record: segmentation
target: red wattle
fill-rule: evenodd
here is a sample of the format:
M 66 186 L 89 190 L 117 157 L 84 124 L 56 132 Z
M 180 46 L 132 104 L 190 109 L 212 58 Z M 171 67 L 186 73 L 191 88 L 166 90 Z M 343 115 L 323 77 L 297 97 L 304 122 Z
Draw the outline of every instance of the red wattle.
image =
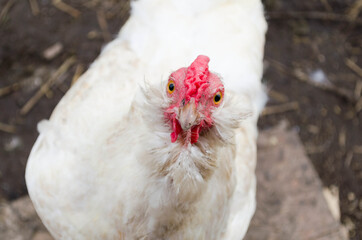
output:
M 171 134 L 171 141 L 172 143 L 176 142 L 177 139 L 179 134 L 181 131 L 182 130 L 180 125 L 178 121 L 175 119 L 173 119 L 172 128 L 173 126 L 173 132 Z
M 172 143 L 176 142 L 176 141 L 178 137 L 178 135 L 174 132 L 172 132 L 170 136 L 171 136 L 171 141 Z
M 198 140 L 201 126 L 199 125 L 191 129 L 191 144 L 193 144 L 197 142 Z

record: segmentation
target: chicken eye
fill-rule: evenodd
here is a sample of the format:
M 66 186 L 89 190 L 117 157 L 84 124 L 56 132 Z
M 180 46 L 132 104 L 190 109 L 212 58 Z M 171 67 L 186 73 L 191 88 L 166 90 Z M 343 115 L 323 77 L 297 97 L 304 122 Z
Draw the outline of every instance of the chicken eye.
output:
M 169 81 L 167 88 L 167 90 L 170 94 L 174 92 L 175 88 L 175 83 L 173 81 Z
M 218 105 L 221 101 L 222 99 L 222 93 L 221 92 L 217 92 L 214 96 L 213 100 L 214 104 Z

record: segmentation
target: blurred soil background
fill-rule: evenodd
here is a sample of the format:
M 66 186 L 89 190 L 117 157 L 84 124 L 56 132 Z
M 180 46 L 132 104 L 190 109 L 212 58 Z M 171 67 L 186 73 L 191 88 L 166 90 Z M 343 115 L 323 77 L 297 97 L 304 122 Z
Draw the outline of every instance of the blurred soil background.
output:
M 362 0 L 264 0 L 269 28 L 267 35 L 265 54 L 265 71 L 264 80 L 269 90 L 270 100 L 259 122 L 260 129 L 268 129 L 286 118 L 292 127 L 297 129 L 308 154 L 324 185 L 331 193 L 339 197 L 341 221 L 349 231 L 350 239 L 362 239 L 362 40 Z M 63 95 L 96 58 L 104 45 L 114 38 L 128 17 L 130 6 L 128 0 L 0 0 L 0 200 L 14 200 L 26 194 L 24 171 L 28 155 L 37 136 L 36 124 L 42 119 L 47 118 Z

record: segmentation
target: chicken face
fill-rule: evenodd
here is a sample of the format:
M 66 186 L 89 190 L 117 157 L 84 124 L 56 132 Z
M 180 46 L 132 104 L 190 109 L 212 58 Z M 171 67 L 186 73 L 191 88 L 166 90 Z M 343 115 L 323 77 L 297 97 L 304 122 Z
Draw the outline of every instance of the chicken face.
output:
M 224 91 L 224 87 L 219 77 L 215 74 L 209 72 L 208 67 L 209 57 L 200 55 L 188 68 L 182 68 L 174 72 L 170 75 L 166 89 L 168 98 L 170 99 L 170 105 L 165 111 L 165 116 L 166 120 L 170 125 L 172 130 L 171 137 L 171 142 L 175 142 L 179 138 L 187 144 L 191 143 L 192 144 L 197 142 L 201 132 L 204 131 L 213 126 L 213 121 L 212 114 L 214 109 L 219 107 L 223 101 Z

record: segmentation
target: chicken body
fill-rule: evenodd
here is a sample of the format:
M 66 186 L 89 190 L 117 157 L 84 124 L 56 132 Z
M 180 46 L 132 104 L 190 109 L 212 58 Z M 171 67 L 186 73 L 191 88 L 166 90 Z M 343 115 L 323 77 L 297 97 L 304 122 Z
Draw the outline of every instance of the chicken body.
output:
M 265 97 L 261 83 L 263 50 L 266 27 L 260 0 L 220 0 L 204 1 L 140 0 L 133 3 L 131 16 L 117 38 L 107 46 L 90 68 L 66 94 L 55 109 L 49 121 L 44 121 L 39 124 L 40 135 L 31 152 L 26 171 L 26 180 L 30 196 L 38 213 L 45 225 L 56 239 L 242 239 L 255 209 L 255 205 L 256 121 L 265 101 Z M 181 141 L 171 142 L 170 138 L 171 128 L 165 122 L 163 110 L 170 104 L 164 94 L 168 77 L 172 71 L 190 64 L 199 53 L 210 56 L 210 70 L 221 75 L 225 88 L 225 103 L 214 113 L 215 127 L 223 141 L 219 141 L 210 134 L 201 135 L 196 144 L 185 144 Z M 236 127 L 234 119 L 244 117 L 241 126 Z

